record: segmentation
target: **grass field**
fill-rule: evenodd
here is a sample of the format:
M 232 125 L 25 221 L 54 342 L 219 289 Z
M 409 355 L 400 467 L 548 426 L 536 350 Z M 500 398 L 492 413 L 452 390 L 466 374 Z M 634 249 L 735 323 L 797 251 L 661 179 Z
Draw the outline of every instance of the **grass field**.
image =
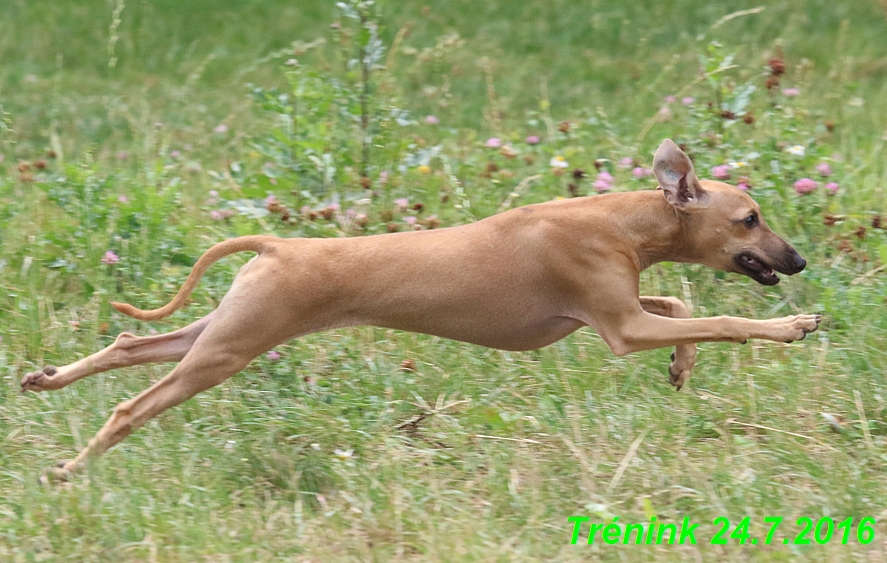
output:
M 876 0 L 699 1 L 388 1 L 350 16 L 333 2 L 268 0 L 180 2 L 0 0 L 0 561 L 881 561 L 887 559 L 887 115 L 887 5 Z M 577 195 L 656 188 L 644 171 L 665 136 L 684 144 L 701 176 L 721 175 L 749 187 L 771 225 L 808 259 L 808 270 L 771 288 L 695 266 L 661 263 L 642 274 L 642 294 L 680 296 L 698 316 L 731 315 L 766 318 L 802 312 L 824 314 L 821 329 L 801 343 L 702 344 L 694 376 L 679 394 L 667 382 L 668 349 L 616 357 L 590 328 L 534 353 L 500 352 L 426 336 L 362 327 L 313 335 L 279 347 L 227 382 L 156 418 L 67 484 L 39 486 L 41 470 L 73 456 L 103 424 L 114 407 L 168 373 L 170 365 L 143 366 L 93 376 L 58 392 L 20 395 L 19 378 L 44 364 L 64 365 L 108 345 L 121 332 L 170 331 L 212 311 L 248 255 L 232 256 L 211 269 L 185 309 L 158 323 L 140 323 L 110 310 L 109 299 L 149 308 L 168 302 L 202 252 L 225 237 L 262 232 L 287 236 L 351 236 L 465 223 L 509 207 Z M 591 523 L 700 523 L 693 545 L 586 545 L 587 523 L 574 546 L 570 516 L 588 516 Z M 802 534 L 804 518 L 853 522 L 848 537 Z M 711 545 L 718 516 L 730 519 L 726 545 Z M 769 516 L 785 519 L 766 546 Z M 875 520 L 873 537 L 858 526 L 865 516 Z

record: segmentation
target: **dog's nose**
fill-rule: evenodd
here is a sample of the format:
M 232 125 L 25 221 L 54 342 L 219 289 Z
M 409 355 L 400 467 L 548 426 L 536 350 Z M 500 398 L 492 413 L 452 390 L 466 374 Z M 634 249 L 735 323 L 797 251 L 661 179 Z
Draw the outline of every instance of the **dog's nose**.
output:
M 806 260 L 797 253 L 795 256 L 795 269 L 796 273 L 804 270 L 806 266 Z

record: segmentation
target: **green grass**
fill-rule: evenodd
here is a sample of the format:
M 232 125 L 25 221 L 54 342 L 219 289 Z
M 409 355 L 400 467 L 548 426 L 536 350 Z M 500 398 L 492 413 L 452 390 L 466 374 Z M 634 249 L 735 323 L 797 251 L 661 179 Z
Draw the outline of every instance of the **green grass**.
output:
M 872 228 L 875 216 L 886 216 L 887 14 L 878 3 L 786 0 L 717 24 L 726 15 L 758 6 L 755 2 L 445 1 L 382 3 L 380 34 L 388 67 L 373 74 L 370 204 L 359 203 L 360 138 L 351 119 L 359 94 L 357 75 L 344 65 L 355 49 L 330 30 L 330 22 L 354 29 L 331 2 L 125 2 L 109 68 L 109 28 L 116 2 L 0 1 L 0 108 L 7 114 L 0 136 L 0 556 L 1 561 L 871 561 L 884 559 L 887 444 L 887 276 L 887 230 Z M 626 156 L 645 166 L 664 136 L 686 144 L 702 177 L 718 164 L 745 160 L 730 181 L 747 176 L 770 224 L 808 259 L 808 270 L 771 288 L 695 266 L 660 264 L 642 274 L 642 294 L 679 296 L 692 304 L 696 317 L 726 314 L 764 318 L 800 312 L 823 312 L 823 328 L 802 343 L 703 344 L 693 378 L 680 394 L 667 383 L 668 349 L 615 357 L 590 328 L 535 353 L 499 352 L 425 336 L 364 327 L 312 335 L 278 348 L 280 361 L 261 358 L 236 377 L 149 422 L 68 484 L 47 488 L 36 483 L 42 469 L 74 455 L 101 426 L 114 407 L 169 372 L 166 364 L 99 374 L 55 393 L 19 396 L 18 380 L 37 365 L 68 363 L 108 345 L 120 331 L 169 331 L 211 311 L 248 255 L 231 257 L 210 270 L 188 307 L 162 322 L 144 324 L 111 312 L 108 299 L 153 307 L 169 300 L 205 248 L 226 237 L 261 232 L 292 236 L 341 236 L 408 228 L 404 215 L 454 224 L 495 213 L 509 198 L 517 205 L 593 190 L 595 163 L 613 172 L 617 191 L 656 187 L 614 164 Z M 698 521 L 697 546 L 569 545 L 572 514 L 621 523 Z M 784 546 L 804 518 L 877 518 L 875 541 Z M 786 518 L 773 546 L 708 545 L 717 517 L 751 518 L 751 535 L 765 537 L 768 515 Z M 276 95 L 259 102 L 249 84 L 293 94 L 292 83 L 302 86 L 292 132 L 281 125 Z M 757 86 L 747 105 L 754 124 L 714 118 L 706 102 L 734 103 L 743 83 Z M 302 206 L 321 213 L 334 200 L 368 215 L 366 226 L 303 217 Z M 839 194 L 796 195 L 791 184 L 802 176 L 840 183 Z M 788 70 L 772 96 L 764 89 L 768 60 L 783 51 Z M 701 55 L 715 65 L 728 53 L 736 67 L 696 83 Z M 336 168 L 325 181 L 307 156 L 327 154 Z M 514 159 L 482 146 L 493 135 L 521 153 Z M 392 211 L 398 197 L 425 204 L 422 213 Z M 255 218 L 270 193 L 287 209 Z M 557 154 L 571 162 L 566 175 L 554 175 L 547 163 Z M 393 107 L 416 122 L 402 127 L 388 117 Z M 685 88 L 694 104 L 662 102 Z M 835 174 L 820 179 L 813 167 L 827 161 Z M 108 249 L 121 256 L 115 265 L 100 263 Z M 216 221 L 210 213 L 230 210 L 236 215 Z M 806 147 L 803 157 L 785 151 L 794 144 Z M 293 56 L 300 60 L 298 71 L 281 64 Z M 523 142 L 532 133 L 544 137 L 538 146 Z M 290 44 L 325 38 L 316 48 Z M 777 93 L 797 86 L 797 98 Z

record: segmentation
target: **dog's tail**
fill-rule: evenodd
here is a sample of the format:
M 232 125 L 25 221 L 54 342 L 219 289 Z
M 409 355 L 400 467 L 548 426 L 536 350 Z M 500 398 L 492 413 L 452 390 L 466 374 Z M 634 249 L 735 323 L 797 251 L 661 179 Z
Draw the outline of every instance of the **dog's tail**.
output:
M 258 235 L 254 236 L 247 236 L 226 240 L 211 247 L 199 258 L 185 282 L 176 295 L 167 305 L 157 309 L 146 311 L 125 303 L 109 302 L 117 311 L 134 318 L 145 321 L 151 321 L 160 319 L 170 315 L 181 307 L 198 283 L 207 269 L 215 262 L 228 255 L 244 251 L 252 251 L 261 253 L 270 247 L 272 242 L 277 240 L 276 237 Z

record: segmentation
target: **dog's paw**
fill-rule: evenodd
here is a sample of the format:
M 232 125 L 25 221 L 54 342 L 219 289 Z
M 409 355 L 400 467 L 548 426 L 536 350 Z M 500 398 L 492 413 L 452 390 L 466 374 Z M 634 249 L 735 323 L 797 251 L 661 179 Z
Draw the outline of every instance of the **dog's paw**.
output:
M 696 352 L 696 345 L 686 345 L 678 346 L 671 356 L 672 361 L 668 367 L 669 377 L 669 382 L 679 391 L 691 376 L 693 368 L 695 364 Z
M 778 334 L 774 340 L 790 343 L 804 339 L 810 333 L 816 331 L 822 320 L 822 316 L 817 314 L 813 315 L 802 314 L 776 319 L 777 324 Z
M 67 483 L 73 475 L 72 469 L 68 468 L 73 462 L 58 462 L 55 467 L 45 469 L 38 478 L 38 483 L 45 486 L 51 486 L 56 484 Z
M 57 388 L 57 386 L 53 385 L 52 378 L 58 374 L 58 369 L 54 366 L 45 366 L 42 369 L 26 374 L 21 381 L 21 392 L 33 391 L 35 392 L 49 390 Z

